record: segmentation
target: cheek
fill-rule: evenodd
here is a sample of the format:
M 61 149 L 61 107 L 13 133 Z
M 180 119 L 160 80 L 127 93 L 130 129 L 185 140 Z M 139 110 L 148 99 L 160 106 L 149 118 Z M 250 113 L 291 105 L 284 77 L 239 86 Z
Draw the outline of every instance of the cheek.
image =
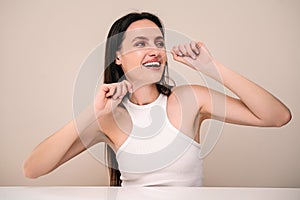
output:
M 140 67 L 141 64 L 145 54 L 141 51 L 136 51 L 127 54 L 123 56 L 122 61 L 123 70 L 126 72 L 130 70 L 135 68 Z

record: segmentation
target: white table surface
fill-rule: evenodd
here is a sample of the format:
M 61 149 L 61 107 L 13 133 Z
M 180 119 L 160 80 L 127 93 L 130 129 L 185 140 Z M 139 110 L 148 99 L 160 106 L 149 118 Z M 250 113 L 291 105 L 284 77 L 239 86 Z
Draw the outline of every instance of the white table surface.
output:
M 92 199 L 103 200 L 101 199 L 110 200 L 133 200 L 137 199 L 142 200 L 172 200 L 195 200 L 202 199 L 200 200 L 220 199 L 224 200 L 226 199 L 233 200 L 237 199 L 239 200 L 243 199 L 260 200 L 300 200 L 300 188 L 245 188 L 211 187 L 143 187 L 129 187 L 125 188 L 115 187 L 63 187 L 59 186 L 57 187 L 0 187 L 0 199 L 3 200 L 24 199 L 37 200 L 88 200 Z

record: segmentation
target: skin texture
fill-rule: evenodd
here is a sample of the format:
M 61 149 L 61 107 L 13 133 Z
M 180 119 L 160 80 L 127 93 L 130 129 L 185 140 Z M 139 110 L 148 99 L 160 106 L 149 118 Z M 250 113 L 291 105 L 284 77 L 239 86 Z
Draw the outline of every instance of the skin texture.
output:
M 132 128 L 132 122 L 127 110 L 118 105 L 127 93 L 131 102 L 140 105 L 148 104 L 154 101 L 159 95 L 155 85 L 161 78 L 167 58 L 161 32 L 155 24 L 148 20 L 140 20 L 131 24 L 127 30 L 120 50 L 116 53 L 117 57 L 115 61 L 125 72 L 126 80 L 118 83 L 106 84 L 101 85 L 93 104 L 80 115 L 79 119 L 75 119 L 49 137 L 36 147 L 24 164 L 24 175 L 30 178 L 35 178 L 50 172 L 65 162 L 91 146 L 100 142 L 106 142 L 116 151 L 128 137 Z M 190 43 L 175 45 L 172 50 L 172 59 L 206 75 L 211 77 L 222 84 L 236 94 L 237 99 L 199 85 L 186 85 L 173 88 L 172 92 L 167 101 L 167 116 L 173 126 L 199 143 L 199 132 L 201 124 L 205 119 L 214 119 L 236 124 L 255 126 L 268 126 L 279 127 L 289 122 L 291 118 L 289 109 L 271 94 L 261 87 L 223 65 L 210 55 L 208 50 L 202 42 L 191 41 Z M 151 69 L 144 67 L 144 63 L 153 60 L 161 64 L 159 68 Z M 76 121 L 83 124 L 82 129 L 77 130 Z

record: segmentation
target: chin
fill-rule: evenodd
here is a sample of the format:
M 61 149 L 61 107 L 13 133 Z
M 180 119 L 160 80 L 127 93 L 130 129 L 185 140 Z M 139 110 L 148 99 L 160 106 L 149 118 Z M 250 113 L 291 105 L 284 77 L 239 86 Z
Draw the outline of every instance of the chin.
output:
M 138 68 L 135 70 L 131 71 L 125 75 L 130 82 L 135 83 L 139 85 L 143 85 L 152 84 L 159 82 L 161 79 L 163 74 L 164 68 L 160 67 L 161 68 L 150 69 L 152 68 L 147 68 L 141 67 L 143 68 Z
M 139 79 L 139 83 L 140 82 L 144 84 L 154 84 L 160 81 L 161 80 L 161 76 L 153 76 L 149 75 L 151 76 L 146 77 L 143 79 Z

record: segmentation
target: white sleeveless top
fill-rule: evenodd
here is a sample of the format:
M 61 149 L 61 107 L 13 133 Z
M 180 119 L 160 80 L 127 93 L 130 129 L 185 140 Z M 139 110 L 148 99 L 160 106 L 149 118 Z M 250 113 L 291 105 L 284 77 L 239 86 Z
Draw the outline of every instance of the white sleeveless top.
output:
M 200 157 L 201 145 L 177 129 L 169 122 L 166 112 L 167 96 L 161 94 L 154 102 L 142 106 L 131 103 L 127 97 L 124 98 L 123 103 L 131 117 L 133 125 L 132 131 L 126 140 L 116 152 L 116 156 L 121 174 L 122 186 L 202 186 L 202 160 Z

